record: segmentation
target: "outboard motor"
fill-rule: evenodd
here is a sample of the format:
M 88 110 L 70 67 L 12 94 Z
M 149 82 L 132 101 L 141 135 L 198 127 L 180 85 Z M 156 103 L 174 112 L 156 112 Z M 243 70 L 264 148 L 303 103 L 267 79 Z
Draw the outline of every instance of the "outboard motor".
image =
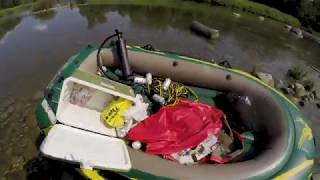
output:
M 116 29 L 116 34 L 118 39 L 116 41 L 116 47 L 118 55 L 119 58 L 121 63 L 123 76 L 126 80 L 127 79 L 132 75 L 132 71 L 129 63 L 128 54 L 126 46 L 126 42 L 125 39 L 123 39 L 122 33 L 117 30 Z

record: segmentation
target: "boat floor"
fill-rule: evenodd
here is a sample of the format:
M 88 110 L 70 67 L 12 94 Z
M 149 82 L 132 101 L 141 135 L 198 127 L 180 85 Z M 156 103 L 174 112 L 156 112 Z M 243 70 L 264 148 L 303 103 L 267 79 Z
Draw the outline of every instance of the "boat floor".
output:
M 218 93 L 217 91 L 210 89 L 202 88 L 194 86 L 186 86 L 191 89 L 195 92 L 198 97 L 199 102 L 209 105 L 214 106 L 216 106 L 216 103 L 214 99 L 217 95 Z M 190 99 L 194 100 L 196 99 L 192 98 Z

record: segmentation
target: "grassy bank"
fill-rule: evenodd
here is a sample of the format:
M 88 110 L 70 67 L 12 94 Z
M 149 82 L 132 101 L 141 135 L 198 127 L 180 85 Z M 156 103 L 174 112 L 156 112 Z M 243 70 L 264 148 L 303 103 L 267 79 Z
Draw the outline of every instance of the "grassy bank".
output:
M 45 9 L 49 9 L 53 7 L 56 2 L 53 0 L 22 0 L 21 4 L 13 7 L 2 9 L 0 7 L 0 18 L 3 17 L 9 16 L 14 14 L 18 14 L 23 12 L 30 11 L 35 12 L 40 11 Z
M 4 9 L 0 9 L 0 18 L 3 17 L 8 16 L 13 14 L 17 14 L 28 10 L 31 7 L 26 5 L 25 5 L 22 5 L 18 6 L 10 8 Z
M 300 23 L 298 19 L 293 17 L 293 16 L 286 14 L 274 8 L 261 4 L 246 0 L 190 0 L 192 1 L 208 3 L 214 5 L 223 6 L 231 8 L 235 10 L 243 11 L 246 12 L 257 15 L 260 15 L 277 21 L 294 26 L 295 27 L 300 27 Z M 174 7 L 179 7 L 180 5 L 185 6 L 186 3 L 181 1 L 182 0 L 156 0 L 152 1 L 144 0 L 136 0 L 132 1 L 124 0 L 116 0 L 118 1 L 112 0 L 107 1 L 103 0 L 83 0 L 84 3 L 93 4 L 121 4 L 144 5 L 150 5 Z
M 290 15 L 284 13 L 274 8 L 258 3 L 247 0 L 194 0 L 192 1 L 200 2 L 211 3 L 210 4 L 223 6 L 232 8 L 233 9 L 242 11 L 247 12 L 253 14 L 259 15 L 287 24 L 291 25 L 295 27 L 300 27 L 301 25 L 298 19 Z
M 140 5 L 157 6 L 170 7 L 174 8 L 178 8 L 182 6 L 185 8 L 187 4 L 188 7 L 188 1 L 180 0 L 140 0 L 81 0 L 80 3 L 81 4 L 96 4 L 98 5 L 105 4 L 122 5 L 120 4 L 127 5 Z M 191 5 L 190 8 L 192 8 Z
M 297 27 L 301 26 L 299 20 L 295 18 L 276 9 L 261 4 L 246 0 L 192 0 L 198 2 L 204 2 L 216 5 L 228 7 L 236 10 L 243 11 L 253 14 L 259 15 L 287 24 Z M 147 0 L 77 0 L 81 4 L 120 4 L 143 5 L 148 5 L 172 7 L 188 9 L 194 7 L 192 5 L 184 1 L 180 0 L 155 0 L 151 1 Z M 8 15 L 20 13 L 27 10 L 37 11 L 43 9 L 49 8 L 53 6 L 53 0 L 40 0 L 36 1 L 32 0 L 25 0 L 23 1 L 34 2 L 26 5 L 22 5 L 6 9 L 0 9 L 0 17 L 8 16 Z

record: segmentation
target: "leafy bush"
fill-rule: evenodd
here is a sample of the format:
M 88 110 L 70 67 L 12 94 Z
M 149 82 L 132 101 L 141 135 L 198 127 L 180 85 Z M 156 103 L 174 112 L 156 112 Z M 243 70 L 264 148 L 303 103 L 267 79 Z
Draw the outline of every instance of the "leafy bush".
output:
M 287 73 L 288 76 L 296 80 L 301 80 L 305 77 L 307 76 L 307 71 L 300 65 L 297 65 L 293 66 L 293 68 L 289 69 Z

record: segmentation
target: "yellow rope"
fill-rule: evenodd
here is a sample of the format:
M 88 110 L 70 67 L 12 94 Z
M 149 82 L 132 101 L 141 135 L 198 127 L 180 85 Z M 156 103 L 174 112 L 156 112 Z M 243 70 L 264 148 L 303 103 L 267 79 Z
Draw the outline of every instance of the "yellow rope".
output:
M 164 91 L 163 86 L 164 79 L 160 78 L 154 78 L 152 82 L 151 87 L 148 86 L 148 91 L 149 95 L 151 93 L 150 90 L 154 91 L 152 92 L 158 94 L 166 99 L 166 104 L 164 105 L 172 105 L 176 104 L 179 97 L 183 97 L 188 95 L 188 93 L 191 93 L 196 99 L 197 102 L 198 98 L 198 97 L 195 92 L 191 89 L 187 87 L 180 83 L 172 81 L 169 86 L 167 91 Z

